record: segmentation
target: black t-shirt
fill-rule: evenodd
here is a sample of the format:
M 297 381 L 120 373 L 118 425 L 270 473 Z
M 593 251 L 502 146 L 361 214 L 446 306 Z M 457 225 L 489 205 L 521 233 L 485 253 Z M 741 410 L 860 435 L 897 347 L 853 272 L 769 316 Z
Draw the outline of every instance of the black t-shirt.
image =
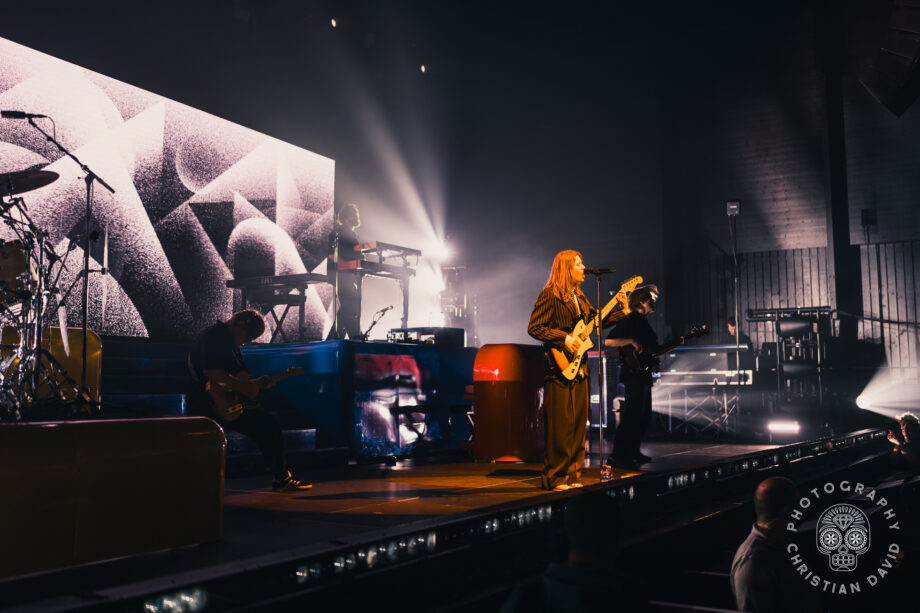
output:
M 659 347 L 657 335 L 648 322 L 647 317 L 633 310 L 627 317 L 616 324 L 607 335 L 607 339 L 634 339 L 643 347 L 643 351 L 647 354 L 655 352 Z M 621 371 L 620 380 L 624 382 L 639 380 L 651 383 L 651 373 L 644 372 L 636 376 L 624 367 Z
M 201 332 L 196 339 L 190 351 L 189 358 L 189 365 L 194 374 L 190 383 L 189 403 L 190 412 L 198 414 L 210 414 L 210 402 L 205 387 L 207 380 L 204 374 L 205 370 L 222 370 L 232 375 L 236 375 L 247 369 L 241 353 L 240 347 L 235 344 L 231 328 L 225 323 L 220 321 Z
M 658 340 L 657 335 L 648 322 L 647 317 L 633 310 L 626 318 L 615 324 L 606 337 L 608 339 L 631 339 L 635 340 L 642 345 L 645 351 L 655 351 L 658 347 Z
M 743 332 L 740 332 L 739 337 L 739 343 L 743 351 L 746 345 L 753 349 L 752 342 L 749 336 Z M 735 345 L 736 340 L 734 335 L 730 335 L 726 330 L 722 338 L 722 343 L 724 344 Z
M 338 261 L 344 261 L 357 260 L 362 258 L 362 254 L 353 248 L 360 243 L 356 231 L 345 226 L 338 226 Z M 336 229 L 329 235 L 329 253 L 330 257 L 334 256 L 336 233 Z

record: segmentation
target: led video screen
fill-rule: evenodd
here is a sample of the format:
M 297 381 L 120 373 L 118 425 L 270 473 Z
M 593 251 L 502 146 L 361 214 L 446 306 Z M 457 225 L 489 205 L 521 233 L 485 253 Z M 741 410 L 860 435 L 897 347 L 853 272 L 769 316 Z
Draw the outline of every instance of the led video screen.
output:
M 34 121 L 114 189 L 114 194 L 94 184 L 89 227 L 91 268 L 98 271 L 106 260 L 109 274 L 90 274 L 88 326 L 100 334 L 182 340 L 232 312 L 234 295 L 225 282 L 235 277 L 324 271 L 333 217 L 334 161 L 182 104 L 0 38 L 0 109 L 47 115 Z M 24 119 L 0 119 L 0 174 L 50 170 L 61 176 L 49 185 L 19 194 L 34 227 L 48 234 L 48 245 L 64 263 L 57 284 L 71 325 L 79 325 L 86 209 L 86 173 Z M 331 286 L 321 283 L 309 287 L 304 322 L 307 338 L 321 339 L 330 326 Z M 10 224 L 0 224 L 0 239 L 11 241 L 21 238 Z M 296 337 L 297 316 L 284 320 Z M 57 302 L 52 292 L 51 311 Z

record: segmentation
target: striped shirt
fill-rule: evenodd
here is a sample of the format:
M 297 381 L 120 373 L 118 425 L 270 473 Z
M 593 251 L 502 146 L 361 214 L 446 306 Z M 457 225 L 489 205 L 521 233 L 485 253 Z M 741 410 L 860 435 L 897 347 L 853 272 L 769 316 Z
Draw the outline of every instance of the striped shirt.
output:
M 537 299 L 530 320 L 527 334 L 543 343 L 545 348 L 551 347 L 561 350 L 565 350 L 565 338 L 574 328 L 580 318 L 576 310 L 575 300 L 570 299 L 562 300 L 555 296 L 550 288 L 544 287 Z M 582 294 L 578 299 L 579 308 L 582 314 L 588 313 L 587 320 L 595 316 L 596 311 Z

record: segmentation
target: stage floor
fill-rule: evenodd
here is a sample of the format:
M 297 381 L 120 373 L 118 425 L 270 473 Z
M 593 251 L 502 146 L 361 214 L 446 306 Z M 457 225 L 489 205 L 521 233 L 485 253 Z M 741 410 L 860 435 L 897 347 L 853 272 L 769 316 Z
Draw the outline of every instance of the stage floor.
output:
M 301 478 L 313 480 L 313 489 L 295 493 L 272 493 L 268 475 L 233 479 L 226 481 L 223 538 L 219 542 L 69 569 L 0 582 L 0 594 L 5 594 L 8 601 L 21 602 L 40 593 L 50 597 L 108 588 L 178 573 L 219 571 L 217 567 L 258 564 L 260 558 L 288 551 L 333 547 L 378 538 L 382 532 L 421 520 L 444 519 L 495 506 L 560 496 L 540 489 L 540 465 L 535 463 L 477 463 L 466 461 L 405 460 L 393 466 L 378 464 L 358 464 L 298 473 Z M 699 466 L 774 447 L 770 445 L 746 445 L 706 443 L 648 443 L 641 449 L 654 460 L 635 471 L 614 470 L 615 480 L 628 480 L 645 474 Z M 597 458 L 585 470 L 584 479 L 587 486 L 600 483 Z
M 280 494 L 271 492 L 267 476 L 228 480 L 225 491 L 225 541 L 235 555 L 246 551 L 253 555 L 275 552 L 282 548 L 357 537 L 419 520 L 456 515 L 466 512 L 556 494 L 541 489 L 540 463 L 477 463 L 469 462 L 435 463 L 408 459 L 394 466 L 358 465 L 298 475 L 315 483 L 313 489 L 298 493 Z M 614 479 L 621 480 L 659 471 L 669 471 L 708 463 L 767 449 L 774 446 L 701 443 L 648 443 L 641 449 L 654 460 L 636 470 L 614 470 Z M 587 466 L 583 480 L 587 486 L 599 483 L 599 467 L 595 458 L 594 466 Z

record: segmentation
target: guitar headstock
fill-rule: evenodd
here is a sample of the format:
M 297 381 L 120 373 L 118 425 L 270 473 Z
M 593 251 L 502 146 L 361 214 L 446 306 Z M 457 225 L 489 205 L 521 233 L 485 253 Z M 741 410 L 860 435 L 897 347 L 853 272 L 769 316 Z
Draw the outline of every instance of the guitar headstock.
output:
M 701 325 L 692 327 L 686 338 L 697 338 L 711 334 L 707 324 L 703 324 Z
M 628 311 L 627 302 L 627 294 L 633 291 L 643 280 L 642 276 L 637 275 L 630 278 L 622 284 L 618 292 L 614 297 L 619 303 L 623 305 L 624 309 Z
M 289 367 L 285 372 L 285 376 L 300 376 L 304 374 L 304 369 L 300 367 Z

